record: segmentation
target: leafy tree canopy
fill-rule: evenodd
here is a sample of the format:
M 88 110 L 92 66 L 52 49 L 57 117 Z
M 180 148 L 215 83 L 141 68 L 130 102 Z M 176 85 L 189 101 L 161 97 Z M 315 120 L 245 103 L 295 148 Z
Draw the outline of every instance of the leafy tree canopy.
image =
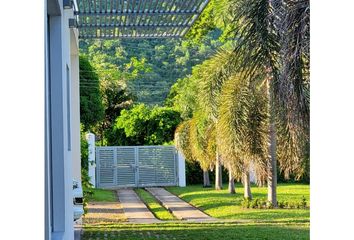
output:
M 121 115 L 116 120 L 116 122 L 108 139 L 110 145 L 160 145 L 169 143 L 173 140 L 174 132 L 181 119 L 179 113 L 171 108 L 167 107 L 150 107 L 144 104 L 139 104 L 128 110 L 122 110 Z

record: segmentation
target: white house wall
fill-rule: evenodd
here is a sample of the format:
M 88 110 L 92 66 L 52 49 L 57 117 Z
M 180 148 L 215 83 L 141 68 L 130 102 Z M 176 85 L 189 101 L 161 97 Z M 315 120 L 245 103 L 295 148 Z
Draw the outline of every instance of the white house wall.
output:
M 51 229 L 51 217 L 52 219 L 51 210 L 51 173 L 50 175 L 51 170 L 50 159 L 51 159 L 50 152 L 51 154 L 50 147 L 51 149 L 50 142 L 50 118 L 49 97 L 50 93 L 49 82 L 49 49 L 48 20 L 49 20 L 48 15 L 52 8 L 51 4 L 54 3 L 49 3 L 45 0 L 45 17 L 44 21 L 45 25 L 45 80 L 45 240 L 50 239 Z
M 80 136 L 80 105 L 79 98 L 80 94 L 79 83 L 79 61 L 78 30 L 73 28 L 72 28 L 70 32 L 70 44 L 71 52 L 70 50 L 71 56 L 70 54 L 71 60 L 71 101 L 72 119 L 72 148 L 73 178 L 76 180 L 81 181 L 81 167 Z
M 47 0 L 47 6 L 55 6 L 46 10 L 49 17 L 49 33 L 46 37 L 46 137 L 46 233 L 46 239 L 74 240 L 73 217 L 73 195 L 72 183 L 74 176 L 80 179 L 80 145 L 79 138 L 80 134 L 79 119 L 79 99 L 78 64 L 77 33 L 75 36 L 75 30 L 69 29 L 69 18 L 73 17 L 73 9 L 63 9 L 63 0 Z

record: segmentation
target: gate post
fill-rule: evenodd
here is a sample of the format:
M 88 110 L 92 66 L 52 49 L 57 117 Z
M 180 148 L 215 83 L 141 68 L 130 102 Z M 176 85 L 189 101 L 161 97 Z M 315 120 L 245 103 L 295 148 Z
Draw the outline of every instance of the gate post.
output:
M 95 189 L 96 185 L 96 180 L 95 178 L 96 174 L 96 170 L 95 151 L 95 135 L 91 133 L 88 133 L 86 136 L 88 144 L 88 174 L 90 178 L 90 182 L 93 186 Z
M 185 165 L 185 159 L 183 155 L 180 151 L 177 151 L 178 167 L 178 186 L 180 187 L 184 187 L 186 186 L 186 182 Z

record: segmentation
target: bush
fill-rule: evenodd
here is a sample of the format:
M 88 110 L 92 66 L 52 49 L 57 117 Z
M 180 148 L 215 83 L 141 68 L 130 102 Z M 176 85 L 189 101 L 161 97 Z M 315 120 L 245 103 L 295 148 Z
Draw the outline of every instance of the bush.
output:
M 87 212 L 87 208 L 86 207 L 88 202 L 89 196 L 90 198 L 93 194 L 93 187 L 91 183 L 90 182 L 90 178 L 88 175 L 88 171 L 84 169 L 82 169 L 81 172 L 82 183 L 83 195 L 83 205 L 85 215 Z
M 247 198 L 244 198 L 241 202 L 241 206 L 244 208 L 250 208 L 250 204 L 251 200 Z
M 273 209 L 274 207 L 272 203 L 264 199 L 256 198 L 251 200 L 249 199 L 244 198 L 241 202 L 241 206 L 244 208 L 248 208 L 257 209 L 255 208 L 262 209 Z M 290 202 L 286 201 L 278 201 L 278 208 L 285 209 L 306 209 L 308 208 L 307 201 L 305 197 L 304 197 L 299 201 L 294 201 Z

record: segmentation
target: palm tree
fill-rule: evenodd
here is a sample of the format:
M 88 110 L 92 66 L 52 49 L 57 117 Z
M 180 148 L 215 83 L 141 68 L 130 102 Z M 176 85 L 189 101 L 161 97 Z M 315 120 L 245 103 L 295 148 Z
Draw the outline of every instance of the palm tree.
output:
M 204 157 L 202 149 L 198 148 L 192 150 L 191 138 L 191 124 L 194 120 L 186 120 L 181 123 L 176 129 L 175 134 L 175 144 L 177 149 L 182 152 L 182 153 L 187 161 L 195 161 L 199 162 L 201 167 L 203 171 L 203 187 L 210 187 L 209 171 L 209 167 L 207 164 L 203 164 L 204 161 L 198 160 Z M 192 139 L 192 141 L 196 141 L 196 139 Z M 192 135 L 192 137 L 197 137 L 194 135 Z M 195 152 L 198 151 L 197 153 Z
M 204 104 L 200 106 L 212 123 L 212 124 L 217 125 L 218 119 L 218 115 L 219 99 L 220 93 L 223 83 L 227 78 L 233 70 L 233 64 L 229 63 L 234 59 L 230 56 L 233 54 L 230 50 L 230 46 L 225 46 L 218 51 L 213 57 L 203 63 L 199 69 L 200 73 L 200 83 L 198 96 L 200 101 Z M 220 137 L 218 132 L 216 132 L 215 141 L 216 141 L 215 158 L 215 189 L 218 190 L 222 189 L 222 157 L 219 153 L 218 148 L 219 144 L 217 144 L 219 137 Z
M 265 131 L 261 129 L 256 125 L 259 121 L 256 120 L 252 114 L 261 114 L 262 107 L 266 108 L 265 101 L 260 102 L 260 94 L 255 94 L 255 85 L 250 86 L 250 81 L 248 81 L 240 74 L 236 74 L 236 62 L 235 53 L 229 50 L 230 48 L 224 47 L 216 55 L 204 63 L 199 69 L 200 85 L 199 100 L 205 104 L 200 106 L 203 111 L 211 121 L 211 125 L 220 126 L 219 123 L 220 118 L 225 118 L 228 114 L 236 109 L 241 111 L 244 116 L 239 116 L 235 115 L 236 121 L 242 122 L 242 117 L 245 117 L 244 127 L 243 131 L 236 123 L 233 127 L 237 128 L 230 131 L 230 122 L 224 122 L 226 131 L 221 131 L 224 129 L 216 128 L 215 138 L 216 148 L 215 146 L 216 159 L 215 163 L 216 169 L 216 189 L 221 189 L 222 185 L 221 176 L 221 163 L 228 167 L 229 173 L 229 189 L 231 194 L 234 190 L 234 178 L 243 180 L 245 188 L 245 197 L 250 198 L 252 197 L 250 193 L 249 175 L 248 171 L 251 160 L 249 156 L 253 156 L 258 153 L 260 157 L 254 157 L 263 164 L 257 165 L 260 169 L 258 172 L 260 175 L 258 179 L 263 179 L 265 166 L 264 161 L 265 157 L 257 150 L 251 148 L 243 149 L 249 142 L 259 147 L 257 131 L 263 131 L 263 137 Z M 224 143 L 223 138 L 230 138 L 235 137 L 241 139 L 242 143 L 238 142 L 235 147 L 235 139 Z M 266 146 L 267 138 L 260 138 L 262 147 Z M 239 148 L 237 151 L 231 152 L 225 149 L 231 147 Z M 264 121 L 268 114 L 264 114 L 256 117 L 260 117 L 260 121 Z M 232 93 L 222 92 L 223 88 L 228 89 Z M 227 110 L 223 113 L 221 109 L 226 106 Z M 264 88 L 262 93 L 263 99 L 265 95 Z M 241 105 L 241 109 L 236 108 Z M 257 79 L 261 78 L 257 75 Z M 225 103 L 229 100 L 229 104 Z M 262 127 L 266 126 L 263 123 Z M 213 130 L 213 127 L 208 128 Z
M 304 172 L 304 165 L 309 164 L 304 162 L 309 159 L 305 156 L 308 152 L 309 140 L 309 87 L 310 89 L 309 69 L 310 57 L 309 53 L 310 27 L 309 23 L 310 9 L 308 0 L 298 0 L 294 1 L 280 1 L 275 8 L 275 14 L 282 17 L 276 22 L 277 29 L 279 33 L 280 43 L 280 58 L 279 86 L 274 93 L 277 97 L 279 104 L 282 109 L 278 117 L 280 119 L 278 128 L 280 133 L 278 137 L 279 147 L 278 155 L 280 159 L 279 163 L 280 169 L 285 173 L 286 178 L 293 172 L 299 178 Z
M 228 190 L 230 194 L 234 194 L 236 193 L 235 184 L 235 177 L 234 177 L 231 164 L 228 164 L 228 169 L 229 181 Z
M 244 79 L 240 73 L 233 75 L 224 83 L 220 101 L 224 104 L 220 104 L 219 119 L 217 127 L 221 137 L 218 143 L 221 154 L 227 156 L 226 163 L 230 168 L 235 178 L 242 181 L 244 185 L 244 194 L 245 198 L 252 198 L 250 187 L 249 170 L 251 164 L 256 168 L 257 178 L 261 183 L 266 175 L 265 171 L 267 148 L 267 130 L 268 125 L 267 102 L 264 86 L 258 87 L 250 83 L 249 79 Z
M 208 152 L 208 136 L 207 132 L 208 124 L 207 120 L 202 112 L 196 112 L 193 117 L 190 121 L 190 144 L 192 153 L 194 157 L 199 163 L 203 171 L 204 181 L 203 187 L 210 187 L 209 175 L 208 170 L 213 168 L 214 162 L 214 155 L 210 155 L 210 152 Z
M 288 174 L 299 171 L 301 165 L 303 148 L 301 147 L 307 138 L 309 108 L 308 104 L 309 80 L 308 76 L 309 48 L 309 0 L 229 0 L 228 8 L 232 16 L 230 33 L 235 39 L 235 59 L 239 62 L 238 71 L 243 73 L 245 77 L 252 79 L 261 72 L 264 76 L 268 83 L 269 111 L 270 118 L 269 131 L 269 156 L 267 165 L 268 173 L 268 200 L 277 207 L 276 190 L 277 175 L 276 140 L 278 135 L 282 153 L 287 152 L 291 154 L 291 159 L 280 155 L 278 160 L 282 171 Z M 276 130 L 276 119 L 280 122 Z

